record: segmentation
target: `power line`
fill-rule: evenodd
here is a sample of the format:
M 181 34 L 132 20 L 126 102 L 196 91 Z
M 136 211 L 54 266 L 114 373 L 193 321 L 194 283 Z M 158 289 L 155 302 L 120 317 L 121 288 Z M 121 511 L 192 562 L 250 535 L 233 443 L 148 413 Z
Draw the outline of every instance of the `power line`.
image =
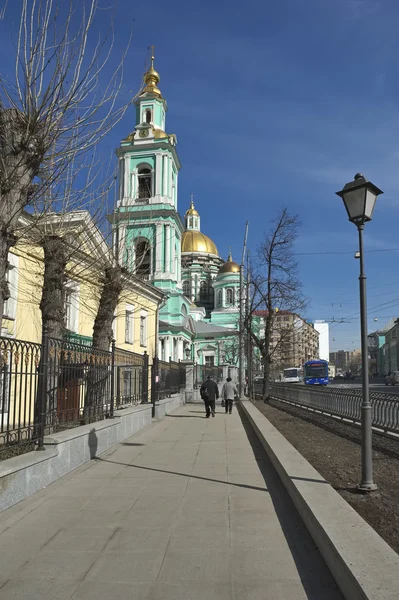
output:
M 351 251 L 339 252 L 334 251 L 320 252 L 309 252 L 295 253 L 295 256 L 305 256 L 312 255 L 310 256 L 329 255 L 352 255 L 357 251 L 355 250 Z M 386 249 L 381 249 L 367 250 L 363 251 L 366 253 L 387 252 L 398 252 L 399 248 L 390 248 Z

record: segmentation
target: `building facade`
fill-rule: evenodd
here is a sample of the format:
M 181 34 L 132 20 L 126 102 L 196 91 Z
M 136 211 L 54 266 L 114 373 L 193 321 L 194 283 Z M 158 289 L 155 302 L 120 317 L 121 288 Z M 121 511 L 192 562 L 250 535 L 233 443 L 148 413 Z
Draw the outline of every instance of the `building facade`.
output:
M 230 255 L 226 262 L 220 257 L 215 243 L 201 231 L 201 218 L 192 198 L 183 220 L 178 211 L 178 179 L 181 166 L 177 151 L 177 135 L 166 133 L 167 104 L 159 88 L 160 77 L 154 68 L 154 60 L 152 56 L 150 69 L 144 74 L 144 87 L 136 102 L 136 121 L 134 131 L 125 138 L 117 150 L 119 165 L 119 198 L 112 218 L 114 245 L 120 262 L 125 268 L 153 285 L 164 293 L 166 299 L 159 310 L 159 329 L 157 355 L 163 360 L 181 360 L 188 358 L 209 366 L 221 364 L 225 359 L 227 351 L 237 336 L 239 269 Z
M 284 368 L 295 367 L 300 367 L 309 360 L 319 358 L 319 333 L 312 324 L 308 322 L 298 315 L 284 310 L 277 312 L 273 319 L 273 326 L 271 338 L 272 356 L 272 370 L 276 375 L 282 372 Z M 265 319 L 268 315 L 267 311 L 259 310 L 254 313 L 253 323 L 258 333 L 260 338 L 264 338 L 265 332 Z
M 65 323 L 65 337 L 73 342 L 91 343 L 94 323 L 101 291 L 103 268 L 109 261 L 109 249 L 101 233 L 94 224 L 89 214 L 85 211 L 80 211 L 59 217 L 60 223 L 57 227 L 60 235 L 66 240 L 71 239 L 79 251 L 66 252 L 71 256 L 66 269 L 65 276 L 66 283 L 64 307 Z M 40 305 L 43 282 L 44 265 L 42 248 L 25 240 L 16 244 L 10 251 L 8 277 L 10 292 L 10 298 L 5 302 L 2 329 L 2 335 L 40 344 L 42 337 L 42 327 Z M 163 299 L 163 294 L 147 282 L 132 275 L 126 275 L 116 311 L 113 327 L 117 347 L 141 354 L 145 351 L 151 356 L 156 352 L 157 320 L 157 311 Z M 31 225 L 31 217 L 27 214 L 21 218 L 20 229 L 28 229 Z

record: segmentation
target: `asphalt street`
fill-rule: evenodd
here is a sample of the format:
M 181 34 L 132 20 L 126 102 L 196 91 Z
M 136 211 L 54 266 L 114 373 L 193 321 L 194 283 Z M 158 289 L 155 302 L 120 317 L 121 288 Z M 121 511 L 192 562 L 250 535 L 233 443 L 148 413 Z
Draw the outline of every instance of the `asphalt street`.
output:
M 379 383 L 370 383 L 370 391 L 379 392 L 383 392 L 391 394 L 399 395 L 399 385 L 393 386 L 389 385 L 389 386 Z M 350 389 L 361 389 L 362 385 L 361 382 L 354 382 L 356 383 L 335 381 L 327 386 L 330 388 L 333 387 L 333 388 Z

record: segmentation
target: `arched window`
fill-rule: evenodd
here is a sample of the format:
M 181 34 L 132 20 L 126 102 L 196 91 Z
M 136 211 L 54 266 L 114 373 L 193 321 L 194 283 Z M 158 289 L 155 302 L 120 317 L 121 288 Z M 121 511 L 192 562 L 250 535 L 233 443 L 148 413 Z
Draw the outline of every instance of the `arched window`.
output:
M 138 199 L 143 200 L 148 200 L 152 195 L 152 178 L 151 169 L 147 166 L 141 166 L 138 171 Z
M 149 241 L 145 239 L 141 239 L 136 242 L 135 247 L 135 274 L 141 276 L 145 278 L 149 278 L 151 271 L 151 247 Z
M 150 124 L 152 119 L 151 109 L 147 109 L 145 113 L 145 120 L 147 124 Z
M 224 291 L 220 290 L 218 292 L 218 306 L 221 307 L 222 307 L 223 303 L 223 292 Z
M 185 304 L 182 304 L 181 311 L 181 312 L 185 317 L 187 314 L 187 309 Z
M 190 286 L 191 288 L 190 281 L 188 280 L 184 280 L 182 285 L 183 287 L 183 294 L 188 297 L 190 297 Z
M 226 288 L 226 304 L 230 305 L 233 304 L 234 295 L 233 294 L 233 290 L 232 288 L 228 288 L 227 290 Z
M 200 286 L 200 301 L 204 302 L 208 300 L 208 283 L 205 281 L 201 281 Z

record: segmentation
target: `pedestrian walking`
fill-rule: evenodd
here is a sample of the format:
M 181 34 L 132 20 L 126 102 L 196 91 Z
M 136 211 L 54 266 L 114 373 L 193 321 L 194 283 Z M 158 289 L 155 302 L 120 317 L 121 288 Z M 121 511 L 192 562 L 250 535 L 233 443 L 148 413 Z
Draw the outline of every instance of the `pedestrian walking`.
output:
M 218 385 L 212 379 L 209 374 L 206 381 L 201 385 L 200 392 L 201 397 L 205 403 L 206 417 L 208 419 L 212 413 L 212 417 L 215 417 L 215 400 L 219 398 L 219 394 Z
M 225 413 L 232 414 L 232 408 L 234 399 L 238 394 L 237 387 L 232 381 L 231 377 L 228 377 L 222 388 L 222 397 L 225 401 Z

